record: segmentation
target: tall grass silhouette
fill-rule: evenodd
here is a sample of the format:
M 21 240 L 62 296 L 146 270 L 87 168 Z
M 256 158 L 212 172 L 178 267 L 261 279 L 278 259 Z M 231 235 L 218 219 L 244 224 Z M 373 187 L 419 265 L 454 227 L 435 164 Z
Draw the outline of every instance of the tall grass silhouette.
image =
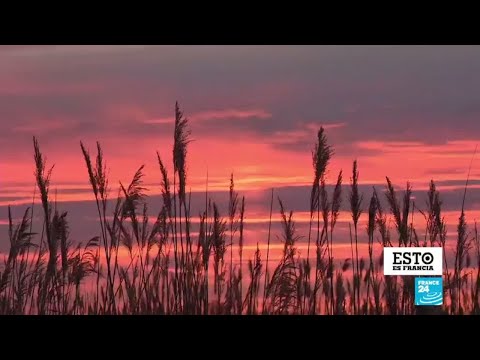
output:
M 456 242 L 451 255 L 454 259 L 453 268 L 449 268 L 446 253 L 444 260 L 444 303 L 442 307 L 418 309 L 414 304 L 412 277 L 383 276 L 381 250 L 394 244 L 402 247 L 423 246 L 443 246 L 446 252 L 447 227 L 442 212 L 441 196 L 432 179 L 426 197 L 426 207 L 421 209 L 412 201 L 412 188 L 408 183 L 401 197 L 387 176 L 384 194 L 375 188 L 368 202 L 361 193 L 359 164 L 353 160 L 349 190 L 344 189 L 343 171 L 339 171 L 332 193 L 328 192 L 326 173 L 335 153 L 322 127 L 318 130 L 312 152 L 313 180 L 310 195 L 308 233 L 302 234 L 297 230 L 294 212 L 271 190 L 268 234 L 264 240 L 266 252 L 262 253 L 258 242 L 252 258 L 245 259 L 244 246 L 246 239 L 248 199 L 235 190 L 235 174 L 231 173 L 227 211 L 209 197 L 207 173 L 204 209 L 195 215 L 191 213 L 191 194 L 188 190 L 188 148 L 191 138 L 188 120 L 176 102 L 172 158 L 173 174 L 168 173 L 167 165 L 157 151 L 161 197 L 160 212 L 150 217 L 143 165 L 134 173 L 129 184 L 119 183 L 114 209 L 109 209 L 111 189 L 101 144 L 97 142 L 95 159 L 81 142 L 78 156 L 83 156 L 85 170 L 95 201 L 95 211 L 98 218 L 98 236 L 74 245 L 70 239 L 68 213 L 59 211 L 61 205 L 52 200 L 50 185 L 55 168 L 48 166 L 37 138 L 33 139 L 35 177 L 36 185 L 32 203 L 18 223 L 14 223 L 12 211 L 8 207 L 8 239 L 10 247 L 0 268 L 0 314 L 38 314 L 61 315 L 86 314 L 162 314 L 285 315 L 290 314 L 347 315 L 403 315 L 430 312 L 449 314 L 480 314 L 480 242 L 475 222 L 473 236 L 469 231 L 464 208 L 467 182 L 457 228 Z M 346 193 L 348 202 L 349 230 L 350 258 L 338 259 L 334 250 L 339 237 L 335 231 Z M 41 227 L 33 230 L 33 210 L 38 193 L 43 217 Z M 273 237 L 283 245 L 280 258 L 272 262 L 271 247 Z M 415 216 L 423 216 L 426 226 L 422 235 L 415 226 Z M 272 234 L 272 219 L 275 215 L 281 223 L 281 234 Z M 300 241 L 306 241 L 307 257 L 303 259 L 297 250 Z M 361 257 L 359 245 L 363 238 L 368 248 L 368 258 Z M 192 220 L 198 215 L 198 232 L 192 231 Z M 360 217 L 364 212 L 367 219 L 365 230 L 361 226 Z M 388 205 L 388 212 L 382 205 L 382 196 Z M 279 213 L 274 214 L 274 203 L 278 203 Z M 127 262 L 119 261 L 126 254 Z

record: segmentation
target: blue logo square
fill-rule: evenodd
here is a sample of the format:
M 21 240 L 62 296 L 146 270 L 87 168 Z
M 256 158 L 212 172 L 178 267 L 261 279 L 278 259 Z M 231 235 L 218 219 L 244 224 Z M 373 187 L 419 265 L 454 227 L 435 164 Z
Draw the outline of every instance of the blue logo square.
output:
M 422 306 L 438 306 L 443 304 L 443 277 L 416 277 L 415 280 L 415 305 Z

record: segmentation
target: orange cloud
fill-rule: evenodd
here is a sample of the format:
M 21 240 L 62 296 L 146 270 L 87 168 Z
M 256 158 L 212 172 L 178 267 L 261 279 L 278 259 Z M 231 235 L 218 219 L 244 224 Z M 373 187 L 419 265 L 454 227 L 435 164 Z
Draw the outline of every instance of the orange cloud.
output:
M 379 181 L 384 182 L 385 176 L 389 176 L 395 183 L 403 183 L 410 181 L 415 184 L 427 184 L 431 179 L 438 180 L 466 180 L 468 169 L 477 142 L 465 140 L 448 142 L 441 145 L 429 145 L 418 142 L 395 142 L 361 141 L 354 144 L 352 156 L 355 156 L 355 149 L 362 150 L 369 150 L 372 154 L 358 156 L 361 182 L 374 183 Z M 463 170 L 456 173 L 455 169 Z M 479 162 L 476 158 L 474 165 Z

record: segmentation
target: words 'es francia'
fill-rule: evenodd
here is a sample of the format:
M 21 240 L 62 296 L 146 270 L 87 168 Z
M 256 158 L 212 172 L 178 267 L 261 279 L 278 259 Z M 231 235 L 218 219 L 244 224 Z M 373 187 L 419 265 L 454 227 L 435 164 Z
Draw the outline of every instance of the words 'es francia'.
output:
M 440 247 L 384 247 L 384 275 L 442 275 L 443 269 L 443 249 Z

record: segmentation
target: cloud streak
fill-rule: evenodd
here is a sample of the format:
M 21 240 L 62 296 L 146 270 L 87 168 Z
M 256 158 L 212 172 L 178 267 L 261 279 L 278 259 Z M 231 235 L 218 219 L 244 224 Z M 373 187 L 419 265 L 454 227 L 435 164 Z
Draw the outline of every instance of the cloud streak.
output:
M 270 118 L 272 115 L 264 110 L 250 110 L 228 109 L 223 110 L 215 110 L 196 113 L 188 115 L 188 119 L 193 122 L 212 121 L 222 120 L 239 119 L 246 119 L 250 118 L 263 119 Z M 165 117 L 164 118 L 154 119 L 150 119 L 143 122 L 150 124 L 174 124 L 174 117 Z

